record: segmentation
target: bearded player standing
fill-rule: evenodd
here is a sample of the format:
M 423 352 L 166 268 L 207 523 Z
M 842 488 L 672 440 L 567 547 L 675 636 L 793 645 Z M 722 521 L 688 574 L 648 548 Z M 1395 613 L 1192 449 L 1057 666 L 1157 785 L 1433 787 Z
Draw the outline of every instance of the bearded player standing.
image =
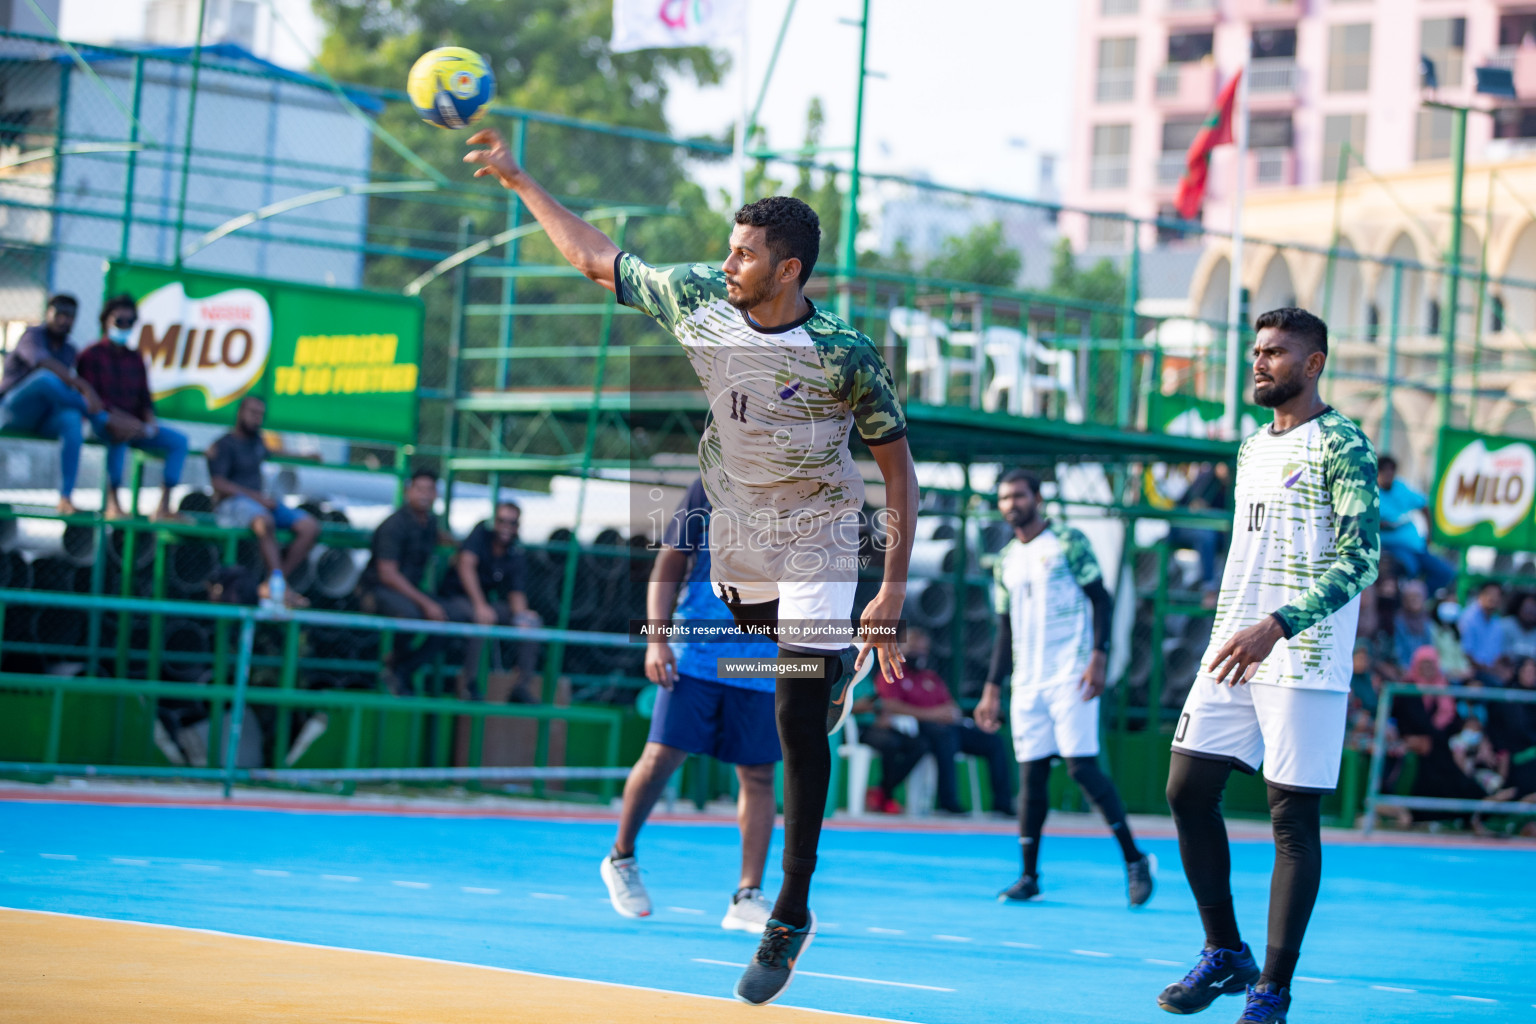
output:
M 1284 1024 L 1291 1000 L 1291 981 L 1321 880 L 1320 803 L 1336 787 L 1342 755 L 1360 592 L 1376 579 L 1379 554 L 1379 508 L 1375 451 L 1359 427 L 1321 401 L 1317 385 L 1328 355 L 1326 324 L 1307 311 L 1285 307 L 1259 316 L 1253 355 L 1254 400 L 1275 411 L 1273 422 L 1245 441 L 1239 453 L 1234 498 L 1235 520 L 1211 644 L 1176 728 L 1167 794 L 1178 832 L 1181 858 L 1204 925 L 1206 943 L 1194 968 L 1157 997 L 1162 1009 L 1181 1014 L 1203 1011 L 1220 995 L 1247 991 L 1242 1024 Z M 1238 931 L 1230 888 L 1230 853 L 1220 802 L 1231 768 L 1252 774 L 1263 764 L 1276 850 L 1270 897 L 1267 948 L 1262 971 Z
M 859 512 L 865 491 L 847 444 L 854 427 L 869 448 L 886 485 L 885 533 L 888 540 L 882 587 L 862 615 L 861 629 L 895 626 L 903 606 L 918 494 L 904 417 L 888 370 L 870 339 L 811 303 L 802 292 L 820 250 L 819 220 L 809 205 L 777 195 L 738 210 L 725 264 L 658 268 L 648 265 L 557 202 L 517 164 L 499 133 L 488 129 L 471 136 L 465 159 L 518 195 L 564 257 L 588 278 L 615 292 L 619 302 L 645 312 L 682 343 L 710 402 L 712 417 L 699 444 L 700 472 L 712 506 L 709 538 L 712 583 L 743 629 L 772 633 L 786 669 L 796 660 L 815 674 L 776 679 L 775 710 L 785 768 L 783 884 L 757 951 L 734 990 L 739 1000 L 767 1004 L 784 992 L 817 927 L 807 901 L 828 791 L 831 757 L 827 736 L 843 723 L 856 673 L 874 651 L 886 677 L 901 678 L 903 662 L 894 635 L 888 632 L 853 656 L 849 624 L 857 581 Z

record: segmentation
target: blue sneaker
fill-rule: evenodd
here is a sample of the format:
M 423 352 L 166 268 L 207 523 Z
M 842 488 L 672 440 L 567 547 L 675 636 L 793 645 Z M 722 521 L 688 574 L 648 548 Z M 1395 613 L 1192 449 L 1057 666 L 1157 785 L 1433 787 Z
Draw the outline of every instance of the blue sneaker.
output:
M 1223 950 L 1207 946 L 1201 951 L 1198 963 L 1181 981 L 1166 987 L 1158 997 L 1159 1006 L 1170 1013 L 1191 1014 L 1205 1010 L 1221 995 L 1240 993 L 1259 980 L 1260 969 L 1253 957 L 1250 948 L 1245 942 L 1240 950 Z
M 754 1005 L 765 1005 L 774 1001 L 789 987 L 799 958 L 810 945 L 816 931 L 816 919 L 814 913 L 809 913 L 807 924 L 798 930 L 773 918 L 768 921 L 757 951 L 734 989 L 734 994 L 739 1000 Z
M 1247 990 L 1247 1000 L 1245 1010 L 1237 1024 L 1286 1024 L 1286 1016 L 1291 1001 L 1288 989 L 1269 983 L 1262 983 L 1250 986 Z

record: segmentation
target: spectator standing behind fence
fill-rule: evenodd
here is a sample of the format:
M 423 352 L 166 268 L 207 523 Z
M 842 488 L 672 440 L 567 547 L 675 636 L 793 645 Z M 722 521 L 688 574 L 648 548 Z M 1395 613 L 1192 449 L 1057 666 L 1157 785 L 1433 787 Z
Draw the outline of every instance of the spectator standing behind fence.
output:
M 137 305 L 132 297 L 123 293 L 108 300 L 100 315 L 101 338 L 78 355 L 77 374 L 95 391 L 109 417 L 104 429 L 92 422 L 96 436 L 108 445 L 106 462 L 110 486 L 107 492 L 105 514 L 110 520 L 126 516 L 118 492 L 122 485 L 128 447 L 160 454 L 164 458 L 163 483 L 159 504 L 152 518 L 157 521 L 180 521 L 171 508 L 171 491 L 180 483 L 189 443 L 183 433 L 158 423 L 142 354 L 128 346 L 137 320 Z
M 1391 557 L 1407 575 L 1423 578 L 1433 594 L 1445 589 L 1455 581 L 1455 570 L 1449 563 L 1428 551 L 1425 537 L 1412 522 L 1414 512 L 1423 515 L 1428 526 L 1426 497 L 1396 478 L 1397 461 L 1389 455 L 1380 455 L 1377 461 L 1378 481 L 1381 503 L 1381 538 L 1382 554 Z
M 955 758 L 958 753 L 979 756 L 987 762 L 992 793 L 992 811 L 1011 818 L 1013 811 L 1012 777 L 1016 769 L 996 723 L 990 730 L 965 717 L 942 677 L 930 667 L 931 639 L 925 630 L 909 627 L 903 651 L 908 662 L 905 676 L 894 680 L 877 675 L 876 687 L 883 709 L 890 714 L 910 716 L 916 720 L 918 733 L 935 759 L 937 768 L 936 804 L 941 812 L 959 814 L 965 812 L 959 802 Z M 979 807 L 981 795 L 973 792 L 971 801 Z
M 371 542 L 371 558 L 361 580 L 364 610 L 394 618 L 449 621 L 447 609 L 423 589 L 426 571 L 439 545 L 452 545 L 454 539 L 444 531 L 432 510 L 437 494 L 437 473 L 420 467 L 412 472 L 405 494 L 404 505 L 385 519 L 376 529 Z M 446 645 L 449 639 L 441 634 L 423 634 L 420 645 L 413 650 L 406 650 L 413 637 L 403 632 L 396 635 L 393 655 L 380 674 L 387 688 L 397 695 L 405 695 L 417 670 L 430 662 Z
M 108 418 L 94 389 L 75 373 L 76 351 L 69 339 L 78 307 L 75 297 L 60 293 L 49 300 L 43 323 L 26 329 L 5 358 L 0 383 L 0 429 L 18 431 L 60 440 L 60 495 L 57 507 L 59 514 L 70 515 L 78 512 L 71 499 L 78 474 L 84 419 L 104 430 Z
M 1209 606 L 1214 607 L 1213 601 L 1217 588 L 1217 556 L 1223 535 L 1221 531 L 1201 528 L 1175 527 L 1168 533 L 1167 544 L 1172 549 L 1186 549 L 1195 551 L 1200 559 L 1202 593 L 1212 599 Z M 1203 468 L 1178 502 L 1179 507 L 1191 511 L 1226 512 L 1229 504 L 1231 469 L 1229 463 L 1222 462 Z
M 438 593 L 449 620 L 487 625 L 512 625 L 529 628 L 541 625 L 540 615 L 530 609 L 526 594 L 528 570 L 524 551 L 517 544 L 521 510 L 514 501 L 502 501 L 496 505 L 491 523 L 477 523 L 456 553 L 449 571 L 439 585 Z M 478 696 L 478 666 L 482 640 L 473 637 L 468 641 L 462 677 L 472 698 Z M 520 685 L 533 675 L 537 644 L 531 643 L 519 644 Z
M 217 504 L 215 510 L 219 525 L 231 528 L 249 528 L 256 538 L 269 577 L 261 589 L 260 597 L 292 606 L 306 606 L 307 600 L 287 590 L 286 580 L 307 557 L 319 535 L 319 523 L 305 512 L 290 508 L 265 492 L 261 468 L 270 453 L 262 436 L 266 407 L 264 399 L 248 394 L 238 405 L 235 429 L 217 439 L 206 451 L 208 469 Z M 278 546 L 276 534 L 279 529 L 291 530 L 293 538 L 285 553 Z
M 1457 624 L 1463 650 L 1471 663 L 1475 675 L 1487 685 L 1500 686 L 1505 682 L 1505 669 L 1501 662 L 1504 651 L 1504 634 L 1499 621 L 1499 610 L 1503 600 L 1503 587 L 1498 583 L 1489 579 L 1480 586 L 1475 599 L 1462 613 Z

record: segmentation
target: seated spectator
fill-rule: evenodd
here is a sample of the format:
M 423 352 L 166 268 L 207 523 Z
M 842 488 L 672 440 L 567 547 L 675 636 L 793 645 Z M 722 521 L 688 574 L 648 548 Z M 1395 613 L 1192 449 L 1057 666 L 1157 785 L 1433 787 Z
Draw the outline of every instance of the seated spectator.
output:
M 534 627 L 542 624 L 539 615 L 530 609 L 527 597 L 527 561 L 517 542 L 521 511 L 516 502 L 502 501 L 495 508 L 493 522 L 477 524 L 455 554 L 450 570 L 439 585 L 438 593 L 448 617 L 453 621 Z M 477 691 L 476 680 L 482 640 L 474 637 L 468 642 L 463 675 L 473 696 Z M 519 644 L 522 682 L 532 677 L 537 650 L 536 643 Z
M 1486 792 L 1458 766 L 1451 747 L 1451 738 L 1462 732 L 1464 721 L 1458 711 L 1455 699 L 1448 695 L 1429 694 L 1423 696 L 1405 695 L 1394 700 L 1392 713 L 1407 746 L 1419 759 L 1410 795 L 1417 796 L 1470 800 L 1485 800 Z M 1421 686 L 1444 687 L 1448 683 L 1440 669 L 1438 656 L 1431 646 L 1415 651 L 1406 682 Z M 1414 810 L 1410 816 L 1417 821 L 1462 819 L 1470 816 L 1465 812 L 1453 812 Z M 1472 814 L 1474 828 L 1482 830 L 1481 818 Z
M 1178 502 L 1179 507 L 1194 511 L 1226 511 L 1229 505 L 1231 466 L 1224 461 L 1203 468 Z M 1217 556 L 1224 535 L 1219 530 L 1182 527 L 1175 527 L 1168 532 L 1167 543 L 1174 550 L 1186 549 L 1195 551 L 1200 558 L 1202 591 L 1213 595 L 1219 584 L 1217 576 Z
M 385 519 L 376 529 L 371 542 L 371 557 L 360 582 L 364 611 L 395 618 L 449 621 L 446 608 L 423 590 L 426 571 L 439 545 L 452 545 L 452 537 L 443 531 L 432 509 L 437 495 L 437 473 L 420 467 L 411 474 L 404 505 Z M 405 695 L 416 672 L 437 656 L 450 640 L 443 634 L 425 634 L 415 650 L 406 650 L 413 636 L 401 632 L 396 637 L 393 653 L 382 674 L 382 681 L 395 695 Z
M 1455 570 L 1451 565 L 1428 551 L 1425 536 L 1412 522 L 1414 512 L 1424 515 L 1427 530 L 1427 499 L 1397 478 L 1397 462 L 1390 454 L 1378 457 L 1378 480 L 1381 518 L 1380 533 L 1382 553 L 1391 557 L 1407 575 L 1424 578 L 1433 594 L 1445 589 L 1455 581 Z
M 1461 614 L 1457 624 L 1462 648 L 1471 664 L 1474 675 L 1486 685 L 1495 686 L 1503 685 L 1507 678 L 1507 670 L 1502 661 L 1504 650 L 1504 634 L 1499 622 L 1499 610 L 1503 600 L 1503 587 L 1495 581 L 1487 580 L 1479 587 L 1475 598 Z
M 1363 642 L 1357 642 L 1354 653 L 1349 703 L 1349 730 L 1345 748 L 1369 755 L 1375 751 L 1376 715 L 1380 709 L 1380 694 L 1385 681 L 1373 668 L 1368 646 Z M 1384 770 L 1381 785 L 1382 792 L 1392 792 L 1401 772 L 1406 751 L 1393 722 L 1389 719 L 1385 732 Z M 1403 825 L 1408 823 L 1406 816 L 1393 814 Z
M 981 757 L 987 762 L 992 790 L 992 811 L 1011 817 L 1013 812 L 1013 777 L 1016 771 L 1008 745 L 997 730 L 983 730 L 974 720 L 965 717 L 942 678 L 928 666 L 932 640 L 924 630 L 912 626 L 903 649 L 907 668 L 902 678 L 892 681 L 877 673 L 876 686 L 882 709 L 890 714 L 910 716 L 917 721 L 918 734 L 935 757 L 937 768 L 936 806 L 945 813 L 963 813 L 958 796 L 955 757 L 958 752 Z M 981 794 L 972 794 L 973 801 L 979 802 Z
M 239 403 L 235 429 L 217 439 L 205 452 L 216 503 L 215 513 L 220 525 L 231 528 L 249 528 L 256 538 L 269 577 L 261 586 L 261 596 L 297 607 L 307 605 L 305 598 L 287 590 L 286 580 L 307 557 L 319 535 L 319 523 L 306 512 L 289 508 L 265 492 L 261 468 L 270 453 L 261 435 L 266 408 L 264 399 L 250 394 Z M 291 530 L 293 538 L 285 553 L 279 549 L 276 534 L 279 529 Z
M 96 392 L 109 418 L 104 429 L 95 425 L 95 435 L 108 445 L 106 461 L 110 485 L 107 491 L 105 513 L 110 520 L 126 516 L 119 499 L 128 447 L 160 454 L 164 459 L 163 483 L 159 504 L 152 518 L 158 521 L 181 521 L 171 508 L 171 490 L 179 484 L 188 450 L 186 435 L 157 423 L 143 356 L 129 345 L 138 314 L 134 298 L 125 294 L 109 299 L 100 315 L 102 337 L 77 357 L 78 376 Z
M 904 782 L 918 762 L 930 751 L 928 742 L 923 737 L 899 729 L 879 695 L 871 693 L 868 679 L 858 684 L 852 712 L 858 716 L 860 743 L 871 747 L 879 754 L 881 763 L 880 783 L 866 789 L 865 810 L 874 813 L 901 814 L 904 808 L 891 794 Z M 879 675 L 877 670 L 869 678 Z
M 1503 656 L 1512 666 L 1525 659 L 1536 657 L 1536 594 L 1525 592 L 1513 595 L 1508 608 L 1510 613 L 1499 620 Z
M 1500 770 L 1510 790 L 1506 798 L 1536 802 L 1536 703 L 1489 702 L 1488 737 L 1499 759 Z M 1527 658 L 1519 662 L 1515 670 L 1512 686 L 1527 693 L 1536 692 L 1536 658 Z M 1536 822 L 1532 822 L 1523 834 L 1536 835 Z
M 95 390 L 75 373 L 76 349 L 68 342 L 79 304 L 72 295 L 58 294 L 49 299 L 43 324 L 27 328 L 5 358 L 0 379 L 0 429 L 19 431 L 60 440 L 60 495 L 56 510 L 66 516 L 78 512 L 71 499 L 77 478 L 83 435 L 82 420 L 88 420 L 99 429 L 105 430 L 108 417 Z
M 1421 581 L 1410 580 L 1401 584 L 1399 609 L 1393 625 L 1392 659 L 1397 669 L 1393 677 L 1400 677 L 1403 671 L 1411 662 L 1414 652 L 1424 646 L 1433 646 L 1439 654 L 1443 673 L 1454 683 L 1464 682 L 1472 677 L 1472 668 L 1454 635 L 1436 620 L 1429 606 L 1427 586 Z

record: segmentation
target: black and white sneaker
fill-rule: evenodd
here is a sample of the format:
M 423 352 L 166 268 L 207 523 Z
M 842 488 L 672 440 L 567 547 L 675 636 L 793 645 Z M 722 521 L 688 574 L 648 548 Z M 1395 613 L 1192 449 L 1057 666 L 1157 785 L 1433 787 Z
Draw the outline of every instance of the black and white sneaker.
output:
M 1201 952 L 1198 962 L 1182 980 L 1165 988 L 1158 998 L 1159 1007 L 1171 1013 L 1182 1014 L 1197 1013 L 1209 1007 L 1219 996 L 1245 992 L 1249 985 L 1256 983 L 1261 973 L 1249 947 L 1245 942 L 1240 950 L 1224 950 L 1207 946 Z
M 1153 895 L 1157 863 L 1156 856 L 1149 854 L 1144 854 L 1139 860 L 1126 863 L 1128 900 L 1131 908 L 1136 908 L 1145 905 Z
M 861 669 L 855 672 L 856 649 L 849 646 L 837 654 L 841 662 L 841 671 L 837 681 L 831 687 L 827 716 L 827 735 L 832 736 L 842 727 L 851 710 L 853 702 L 852 693 L 879 666 L 875 652 L 871 650 Z
M 1042 892 L 1037 875 L 1023 874 L 1017 880 L 998 894 L 998 902 L 1025 902 L 1039 900 Z

